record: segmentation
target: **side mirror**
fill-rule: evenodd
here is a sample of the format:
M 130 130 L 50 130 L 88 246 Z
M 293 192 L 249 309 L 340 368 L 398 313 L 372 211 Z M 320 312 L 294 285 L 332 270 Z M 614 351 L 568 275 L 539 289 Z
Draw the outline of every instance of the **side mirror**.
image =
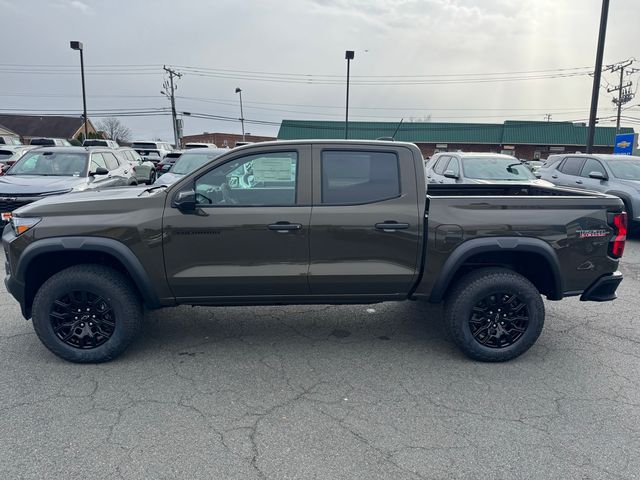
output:
M 455 172 L 451 170 L 448 170 L 443 173 L 444 177 L 454 179 L 458 179 L 459 177 L 459 175 L 455 173 Z
M 98 167 L 95 171 L 91 172 L 89 172 L 89 176 L 102 175 L 107 175 L 109 174 L 109 170 L 103 167 Z
M 541 179 L 542 177 L 542 175 L 538 172 L 533 172 L 535 177 L 538 179 Z
M 608 176 L 602 172 L 598 171 L 594 171 L 589 173 L 589 178 L 600 180 L 608 180 Z
M 192 185 L 190 185 L 182 190 L 178 191 L 175 195 L 172 202 L 172 207 L 176 208 L 182 212 L 194 212 L 196 209 L 196 195 Z
M 11 169 L 11 165 L 5 164 L 3 164 L 1 168 L 2 173 L 3 173 L 9 170 L 10 167 Z

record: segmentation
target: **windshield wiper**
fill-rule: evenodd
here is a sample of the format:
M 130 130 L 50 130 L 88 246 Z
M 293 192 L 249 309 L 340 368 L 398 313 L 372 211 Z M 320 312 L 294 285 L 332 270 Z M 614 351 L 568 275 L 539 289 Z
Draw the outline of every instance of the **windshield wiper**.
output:
M 143 190 L 138 196 L 139 197 L 143 195 L 144 193 L 148 193 L 155 190 L 161 189 L 165 189 L 169 186 L 167 185 L 155 185 L 157 186 L 152 186 Z

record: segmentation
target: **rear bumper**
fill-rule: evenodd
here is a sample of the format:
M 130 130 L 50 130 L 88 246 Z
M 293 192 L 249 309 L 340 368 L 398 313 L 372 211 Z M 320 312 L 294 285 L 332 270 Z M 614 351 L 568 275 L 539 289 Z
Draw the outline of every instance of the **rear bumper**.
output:
M 601 302 L 615 300 L 617 297 L 616 291 L 623 278 L 622 272 L 617 271 L 610 274 L 604 275 L 599 278 L 590 286 L 583 293 L 580 298 L 581 301 L 592 301 Z

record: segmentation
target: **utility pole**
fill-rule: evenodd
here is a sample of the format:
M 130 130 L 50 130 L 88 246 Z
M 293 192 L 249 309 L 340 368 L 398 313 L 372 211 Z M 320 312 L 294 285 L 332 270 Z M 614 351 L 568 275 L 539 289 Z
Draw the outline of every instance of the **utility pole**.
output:
M 551 113 L 547 113 L 546 115 L 545 113 L 545 118 L 547 122 L 551 122 L 550 121 L 552 117 L 552 114 Z
M 345 51 L 345 58 L 347 61 L 347 66 L 346 89 L 346 97 L 345 120 L 345 139 L 348 139 L 348 121 L 349 99 L 349 92 L 350 70 L 350 61 L 354 59 L 354 51 Z
M 592 91 L 590 114 L 586 148 L 586 153 L 592 153 L 595 135 L 595 128 L 597 112 L 598 100 L 601 79 L 603 58 L 607 24 L 609 5 L 609 0 L 603 0 L 602 4 L 599 33 L 596 56 L 596 61 Z
M 612 101 L 617 107 L 616 134 L 619 134 L 620 128 L 621 108 L 623 104 L 628 102 L 633 98 L 633 94 L 631 91 L 632 82 L 629 82 L 623 85 L 624 79 L 624 72 L 626 68 L 632 65 L 634 59 L 632 59 L 610 66 L 605 70 L 607 70 L 613 73 L 620 71 L 619 84 L 617 87 L 612 87 L 607 89 L 608 94 L 609 93 L 618 91 L 618 98 L 613 98 Z
M 162 70 L 166 71 L 169 75 L 169 83 L 165 79 L 164 86 L 164 91 L 160 92 L 170 98 L 172 115 L 172 122 L 174 134 L 174 138 L 175 148 L 177 149 L 180 147 L 179 142 L 178 128 L 177 121 L 177 115 L 175 105 L 175 93 L 174 76 L 179 78 L 183 75 L 170 68 L 165 65 Z

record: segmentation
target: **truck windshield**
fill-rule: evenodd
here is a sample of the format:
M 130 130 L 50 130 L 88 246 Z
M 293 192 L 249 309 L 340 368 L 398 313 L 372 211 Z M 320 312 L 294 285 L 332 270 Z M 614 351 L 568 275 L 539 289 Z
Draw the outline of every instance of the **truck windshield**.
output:
M 628 158 L 630 159 L 619 159 L 607 161 L 607 164 L 610 168 L 616 178 L 628 180 L 640 180 L 640 158 L 636 157 L 636 159 Z
M 496 157 L 470 157 L 462 159 L 462 165 L 464 174 L 466 178 L 485 180 L 536 180 L 535 175 L 523 164 L 516 159 Z
M 28 175 L 51 176 L 84 176 L 86 172 L 88 156 L 84 153 L 68 153 L 40 151 L 28 153 L 24 156 L 8 171 L 6 175 Z

